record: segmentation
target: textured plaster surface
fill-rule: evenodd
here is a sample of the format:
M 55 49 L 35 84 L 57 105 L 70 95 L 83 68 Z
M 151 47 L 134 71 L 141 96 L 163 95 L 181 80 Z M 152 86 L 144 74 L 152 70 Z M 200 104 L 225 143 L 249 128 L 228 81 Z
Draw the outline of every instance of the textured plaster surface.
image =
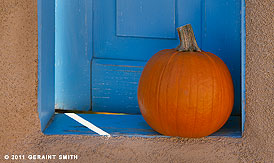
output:
M 0 118 L 0 162 L 2 162 L 4 154 L 78 154 L 78 162 L 188 162 L 192 163 L 199 162 L 274 162 L 274 128 L 273 87 L 274 83 L 273 74 L 273 48 L 274 33 L 273 16 L 274 7 L 272 0 L 246 0 L 246 7 L 247 39 L 246 62 L 246 120 L 244 137 L 239 139 L 227 138 L 210 138 L 194 139 L 172 138 L 132 138 L 124 137 L 112 138 L 81 136 L 46 136 L 41 133 L 40 128 L 40 124 L 37 111 L 37 57 L 38 53 L 37 30 L 37 7 L 36 0 L 0 0 Z

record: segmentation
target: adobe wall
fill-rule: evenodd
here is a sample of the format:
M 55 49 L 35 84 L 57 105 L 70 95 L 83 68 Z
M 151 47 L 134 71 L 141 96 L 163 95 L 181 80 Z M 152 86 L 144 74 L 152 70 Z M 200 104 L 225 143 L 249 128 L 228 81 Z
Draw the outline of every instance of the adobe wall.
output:
M 78 154 L 79 158 L 78 162 L 131 162 L 135 161 L 142 162 L 232 162 L 270 162 L 274 161 L 274 135 L 273 80 L 273 42 L 274 38 L 273 27 L 273 15 L 274 7 L 270 0 L 246 0 L 247 43 L 246 58 L 246 121 L 244 137 L 239 139 L 225 138 L 210 138 L 194 139 L 172 138 L 130 138 L 126 137 L 110 138 L 83 136 L 46 136 L 41 133 L 40 128 L 40 124 L 37 111 L 37 57 L 38 53 L 37 30 L 37 7 L 36 0 L 0 0 L 0 118 L 0 158 L 3 159 L 4 154 Z

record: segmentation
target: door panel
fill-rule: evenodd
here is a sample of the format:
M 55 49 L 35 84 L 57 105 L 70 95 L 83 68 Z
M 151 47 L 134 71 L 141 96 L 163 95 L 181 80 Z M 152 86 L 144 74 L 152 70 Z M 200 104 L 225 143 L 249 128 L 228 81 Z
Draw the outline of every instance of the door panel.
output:
M 137 94 L 138 82 L 142 72 L 144 66 L 146 62 L 138 61 L 113 60 L 103 59 L 94 59 L 92 62 L 92 103 L 93 111 L 101 111 L 108 112 L 123 113 L 140 114 L 139 108 L 137 100 Z
M 117 0 L 116 3 L 116 35 L 119 36 L 147 37 L 162 38 L 176 38 L 175 21 L 175 0 L 159 0 L 155 1 L 151 0 Z
M 189 12 L 193 7 L 195 9 L 188 13 L 196 12 L 192 14 L 185 14 L 186 11 L 179 6 L 176 12 L 177 5 L 172 7 L 173 1 L 169 1 L 169 3 L 163 0 L 159 5 L 157 0 L 152 0 L 149 2 L 142 3 L 143 8 L 145 11 L 142 16 L 137 16 L 139 10 L 128 10 L 127 7 L 134 8 L 134 4 L 142 2 L 138 0 L 131 0 L 124 4 L 122 4 L 123 1 L 117 0 L 117 5 L 115 0 L 94 0 L 94 33 L 93 37 L 94 43 L 94 52 L 93 57 L 98 58 L 133 60 L 146 61 L 154 54 L 160 50 L 170 48 L 175 48 L 179 43 L 178 38 L 177 40 L 176 26 L 188 23 L 192 24 L 197 37 L 198 42 L 200 41 L 201 29 L 200 22 L 201 24 L 200 1 L 196 0 L 192 3 L 188 2 L 183 5 Z M 171 16 L 169 20 L 167 17 L 162 18 L 166 11 Z M 160 20 L 152 24 L 148 23 L 152 19 Z M 151 8 L 152 2 L 154 2 L 153 6 L 154 10 L 150 11 L 149 8 Z M 133 28 L 130 26 L 135 26 L 137 23 L 139 28 Z M 140 17 L 134 21 L 132 20 L 135 16 Z M 168 8 L 162 7 L 164 4 L 168 4 Z M 135 7 L 140 9 L 140 3 Z M 159 16 L 155 13 L 161 10 Z M 120 16 L 121 12 L 126 16 Z M 155 29 L 157 25 L 159 29 Z M 176 3 L 183 3 L 179 1 Z M 176 11 L 169 11 L 172 9 Z M 126 10 L 126 13 L 122 12 Z M 147 19 L 142 19 L 144 17 Z M 158 17 L 157 19 L 153 17 Z M 124 9 L 120 8 L 124 7 Z M 179 20 L 175 19 L 179 18 Z

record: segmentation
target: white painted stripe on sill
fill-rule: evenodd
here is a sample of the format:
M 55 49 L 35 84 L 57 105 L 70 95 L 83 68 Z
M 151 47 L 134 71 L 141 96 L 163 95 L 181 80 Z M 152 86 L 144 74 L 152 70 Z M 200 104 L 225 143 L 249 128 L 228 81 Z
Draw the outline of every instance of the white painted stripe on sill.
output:
M 110 137 L 111 135 L 108 133 L 97 127 L 88 121 L 86 120 L 74 113 L 65 113 L 65 115 L 66 115 L 73 119 L 81 124 L 85 126 L 91 130 L 99 134 L 99 135 L 106 136 Z

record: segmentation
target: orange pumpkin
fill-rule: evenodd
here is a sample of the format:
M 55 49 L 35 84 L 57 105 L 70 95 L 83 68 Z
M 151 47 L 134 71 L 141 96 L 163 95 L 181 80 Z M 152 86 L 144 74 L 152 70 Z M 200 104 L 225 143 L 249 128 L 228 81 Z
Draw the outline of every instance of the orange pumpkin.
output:
M 138 101 L 141 112 L 146 122 L 156 131 L 164 135 L 186 137 L 201 137 L 210 135 L 222 127 L 228 119 L 232 110 L 234 102 L 234 91 L 232 79 L 229 70 L 223 61 L 215 55 L 209 52 L 201 51 L 197 45 L 191 25 L 187 25 L 182 27 L 177 28 L 181 43 L 176 49 L 165 49 L 155 54 L 147 63 L 143 71 L 139 82 L 138 91 Z

